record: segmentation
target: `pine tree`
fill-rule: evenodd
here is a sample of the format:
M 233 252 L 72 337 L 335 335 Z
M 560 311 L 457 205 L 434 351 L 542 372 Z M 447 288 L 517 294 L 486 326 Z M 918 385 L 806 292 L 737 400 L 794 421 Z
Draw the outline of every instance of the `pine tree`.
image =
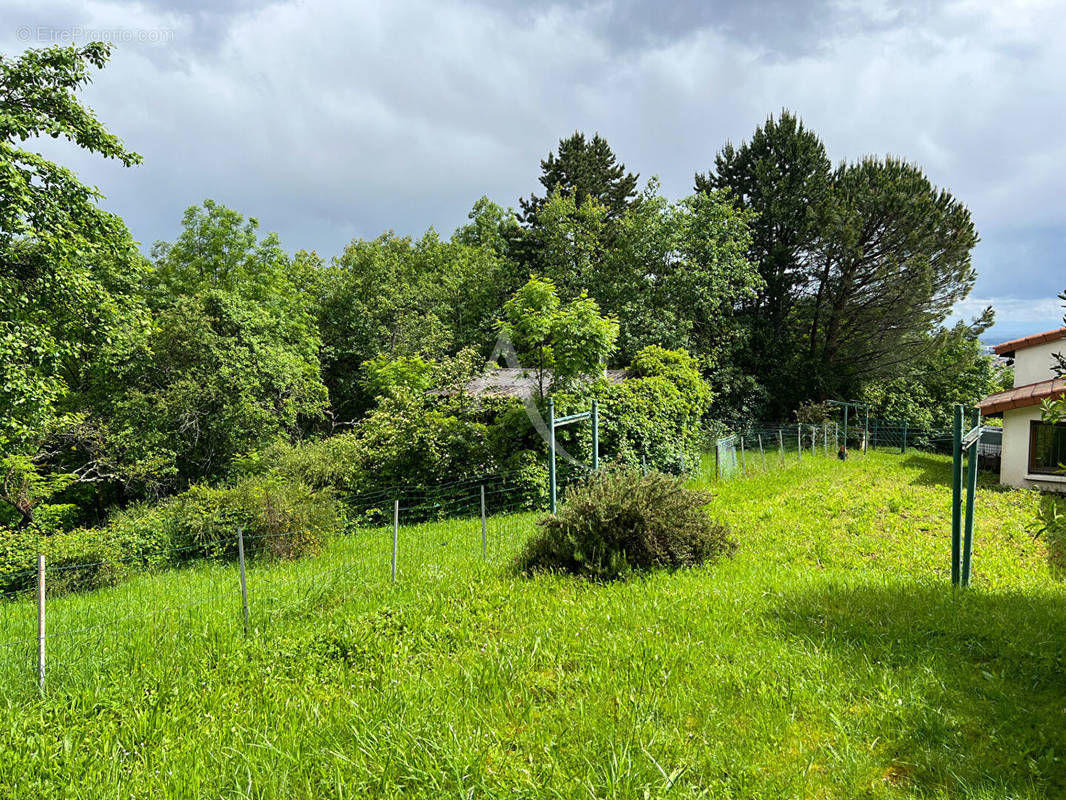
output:
M 558 155 L 551 153 L 541 162 L 542 174 L 539 180 L 546 191 L 544 196 L 531 195 L 528 199 L 521 199 L 522 221 L 529 225 L 534 224 L 538 212 L 553 192 L 573 193 L 576 206 L 581 207 L 590 197 L 606 207 L 609 219 L 616 219 L 638 200 L 636 191 L 638 175 L 627 173 L 624 164 L 619 164 L 607 141 L 597 133 L 588 141 L 582 132 L 575 132 L 571 137 L 559 141 Z

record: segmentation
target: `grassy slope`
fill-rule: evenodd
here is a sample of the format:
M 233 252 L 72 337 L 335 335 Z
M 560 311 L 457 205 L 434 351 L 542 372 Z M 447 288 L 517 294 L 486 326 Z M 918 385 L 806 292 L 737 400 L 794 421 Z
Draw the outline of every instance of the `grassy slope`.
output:
M 820 458 L 719 487 L 715 507 L 733 524 L 741 546 L 733 560 L 705 568 L 604 587 L 552 576 L 519 579 L 502 567 L 532 523 L 530 516 L 492 521 L 490 563 L 481 564 L 478 525 L 465 521 L 403 530 L 400 583 L 388 584 L 389 531 L 346 540 L 316 560 L 253 569 L 249 579 L 256 636 L 240 636 L 239 596 L 233 568 L 216 566 L 144 578 L 93 596 L 64 598 L 52 603 L 53 631 L 60 633 L 132 614 L 141 615 L 108 628 L 59 637 L 51 644 L 50 688 L 45 700 L 33 698 L 32 645 L 2 649 L 0 689 L 6 723 L 0 733 L 0 795 L 93 797 L 834 797 L 1066 797 L 1066 589 L 1050 579 L 1041 548 L 1023 529 L 1034 505 L 1031 495 L 985 487 L 979 495 L 974 588 L 956 595 L 947 584 L 950 492 L 943 458 L 873 454 L 846 464 Z M 0 619 L 0 640 L 33 630 L 26 605 L 9 605 Z M 192 609 L 158 610 L 213 596 Z

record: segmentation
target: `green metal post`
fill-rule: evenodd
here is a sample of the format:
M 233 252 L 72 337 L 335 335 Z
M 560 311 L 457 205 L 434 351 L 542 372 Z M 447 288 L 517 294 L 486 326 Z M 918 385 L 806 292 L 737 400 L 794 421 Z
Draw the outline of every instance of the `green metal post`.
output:
M 550 397 L 548 401 L 549 423 L 549 483 L 550 505 L 550 513 L 554 514 L 556 511 L 557 495 L 556 476 L 556 457 L 555 424 L 554 399 Z
M 961 580 L 963 586 L 969 586 L 971 575 L 972 552 L 974 525 L 975 497 L 976 493 L 978 452 L 980 436 L 968 447 L 967 466 L 967 490 L 962 558 L 962 569 Z M 980 412 L 974 408 L 971 416 L 972 428 L 976 428 L 980 423 Z
M 903 424 L 902 440 L 901 449 L 901 454 L 905 454 L 907 445 L 907 421 L 904 419 Z
M 598 416 L 598 400 L 592 399 L 592 439 L 593 461 L 593 471 L 598 473 L 599 465 L 599 439 Z
M 867 406 L 866 410 L 864 431 L 863 448 L 863 454 L 867 453 L 868 449 L 869 433 L 869 409 Z
M 954 410 L 953 431 L 952 495 L 951 567 L 951 578 L 953 586 L 957 586 L 960 580 L 961 560 L 961 513 L 962 491 L 962 461 L 963 405 L 957 405 Z

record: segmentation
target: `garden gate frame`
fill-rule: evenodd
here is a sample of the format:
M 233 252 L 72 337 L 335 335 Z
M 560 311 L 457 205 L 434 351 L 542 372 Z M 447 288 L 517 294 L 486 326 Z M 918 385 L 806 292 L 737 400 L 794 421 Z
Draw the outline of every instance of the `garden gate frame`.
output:
M 850 401 L 827 400 L 829 404 L 842 407 L 844 411 L 843 424 L 844 435 L 843 440 L 845 452 L 847 451 L 848 419 L 849 409 L 853 408 L 858 412 L 864 410 L 865 414 L 863 444 L 863 454 L 867 452 L 869 436 L 869 404 Z
M 549 458 L 549 479 L 550 513 L 555 514 L 557 506 L 556 447 L 555 432 L 557 428 L 588 419 L 592 421 L 592 472 L 599 472 L 599 426 L 598 401 L 593 398 L 590 411 L 582 412 L 558 418 L 555 417 L 554 398 L 548 398 Z

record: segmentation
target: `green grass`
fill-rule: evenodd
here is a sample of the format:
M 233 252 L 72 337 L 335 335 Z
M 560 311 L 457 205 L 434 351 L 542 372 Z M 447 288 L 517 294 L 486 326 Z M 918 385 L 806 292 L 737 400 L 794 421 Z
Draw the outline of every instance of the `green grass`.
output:
M 238 577 L 232 566 L 211 565 L 136 579 L 108 590 L 50 601 L 49 690 L 36 696 L 33 642 L 0 651 L 0 797 L 438 797 L 1037 798 L 1066 796 L 1066 589 L 1050 577 L 1043 550 L 1023 529 L 1035 506 L 1034 496 L 983 485 L 978 498 L 974 586 L 954 593 L 949 584 L 950 489 L 945 458 L 877 453 L 843 464 L 823 457 L 715 486 L 714 510 L 731 523 L 741 547 L 732 559 L 702 568 L 603 586 L 556 576 L 518 577 L 506 567 L 532 526 L 532 515 L 490 520 L 490 560 L 480 561 L 480 527 L 472 519 L 402 529 L 398 584 L 389 583 L 390 530 L 345 538 L 316 559 L 252 568 L 249 577 L 254 635 L 242 636 Z M 0 609 L 0 641 L 34 635 L 32 604 L 20 600 Z

